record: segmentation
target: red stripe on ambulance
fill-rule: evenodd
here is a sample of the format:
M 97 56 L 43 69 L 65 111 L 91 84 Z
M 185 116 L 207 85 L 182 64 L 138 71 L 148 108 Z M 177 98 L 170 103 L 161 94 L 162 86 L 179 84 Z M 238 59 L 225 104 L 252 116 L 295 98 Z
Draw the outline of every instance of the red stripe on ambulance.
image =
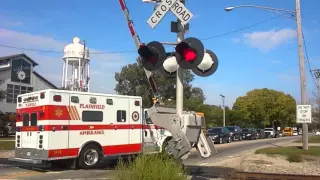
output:
M 137 153 L 141 152 L 142 148 L 142 144 L 126 144 L 124 145 L 105 146 L 101 147 L 104 153 L 104 155 L 113 155 L 131 153 Z M 48 157 L 51 158 L 62 157 L 66 157 L 77 156 L 80 148 L 70 148 L 66 149 L 61 149 L 49 150 L 48 153 Z
M 64 131 L 68 130 L 72 131 L 83 130 L 81 131 L 90 130 L 108 130 L 127 129 L 149 129 L 149 127 L 148 125 L 136 124 L 124 124 L 126 125 L 120 124 L 115 124 L 113 125 L 44 125 L 43 127 L 43 131 Z M 39 128 L 39 126 L 21 126 L 20 129 L 21 132 L 40 131 Z M 163 129 L 162 127 L 158 126 L 153 126 L 155 127 L 151 127 L 151 129 Z

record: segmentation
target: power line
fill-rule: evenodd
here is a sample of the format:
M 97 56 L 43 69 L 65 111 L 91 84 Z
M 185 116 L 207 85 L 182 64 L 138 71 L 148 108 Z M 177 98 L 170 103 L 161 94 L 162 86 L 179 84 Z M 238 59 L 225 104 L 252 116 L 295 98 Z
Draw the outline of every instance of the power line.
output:
M 204 38 L 200 38 L 200 40 L 209 40 L 211 39 L 220 37 L 235 33 L 239 32 L 243 30 L 251 28 L 259 25 L 272 20 L 278 18 L 282 16 L 283 15 L 277 15 L 277 16 L 264 20 L 248 26 L 246 26 L 242 28 L 232 31 L 218 35 L 213 36 Z
M 309 71 L 313 80 L 314 83 L 317 89 L 319 90 L 319 87 L 316 82 L 314 75 L 313 76 L 311 65 L 309 59 L 306 45 L 305 40 L 304 34 L 302 29 L 302 37 L 304 46 L 305 54 L 305 58 L 309 67 Z
M 244 27 L 237 30 L 232 31 L 218 35 L 213 36 L 205 38 L 200 38 L 200 40 L 209 40 L 211 39 L 220 37 L 235 33 L 239 32 L 246 29 L 254 27 L 266 22 L 270 21 L 279 17 L 282 17 L 279 15 L 272 18 L 267 19 L 251 25 L 249 26 Z M 62 51 L 46 50 L 41 49 L 27 48 L 12 46 L 7 45 L 3 44 L 0 44 L 0 47 L 2 47 L 16 49 L 27 51 L 43 52 L 52 53 L 63 53 Z M 92 52 L 89 54 L 98 54 L 96 55 L 103 54 L 110 54 L 115 53 L 119 54 L 126 53 L 135 53 L 137 52 L 133 50 L 129 50 L 127 51 L 119 51 L 101 52 Z
M 27 48 L 12 46 L 0 44 L 0 47 L 10 48 L 15 49 L 29 51 L 43 52 L 54 53 L 64 53 L 61 51 L 47 50 L 39 49 Z M 97 54 L 97 55 L 101 54 L 105 54 L 120 53 L 131 53 L 135 52 L 136 54 L 136 51 L 112 51 L 108 52 L 92 52 L 89 54 Z

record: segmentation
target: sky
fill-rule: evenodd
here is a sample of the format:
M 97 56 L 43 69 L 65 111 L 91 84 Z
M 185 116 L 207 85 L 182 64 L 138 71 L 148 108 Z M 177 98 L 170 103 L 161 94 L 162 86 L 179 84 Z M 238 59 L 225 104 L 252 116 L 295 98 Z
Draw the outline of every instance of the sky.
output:
M 190 30 L 184 37 L 195 37 L 201 40 L 206 48 L 217 54 L 219 61 L 219 66 L 215 74 L 208 77 L 202 77 L 196 76 L 192 84 L 203 89 L 206 97 L 206 103 L 218 105 L 222 104 L 220 93 L 225 96 L 226 105 L 232 106 L 238 96 L 244 96 L 247 92 L 256 88 L 271 88 L 291 95 L 300 103 L 300 87 L 298 50 L 296 30 L 296 22 L 290 18 L 281 17 L 256 25 L 259 22 L 273 18 L 278 15 L 256 8 L 239 8 L 229 12 L 224 11 L 224 7 L 247 4 L 271 7 L 291 10 L 295 10 L 295 0 L 289 0 L 273 1 L 261 0 L 186 0 L 186 7 L 193 13 L 193 17 L 190 21 Z M 0 2 L 0 56 L 10 55 L 23 52 L 40 64 L 34 69 L 57 86 L 61 85 L 63 48 L 70 43 L 75 36 L 85 41 L 92 52 L 107 52 L 99 55 L 91 53 L 91 81 L 90 92 L 114 93 L 115 84 L 114 73 L 120 71 L 123 66 L 135 62 L 138 55 L 123 14 L 117 0 L 102 0 L 84 1 L 68 0 L 68 2 L 62 0 L 48 1 L 32 0 L 26 1 L 14 0 Z M 170 32 L 170 22 L 177 19 L 172 12 L 168 12 L 161 22 L 153 29 L 147 24 L 147 20 L 154 11 L 154 4 L 144 3 L 140 0 L 127 0 L 128 7 L 137 32 L 142 42 L 159 41 L 175 42 L 177 38 L 175 33 Z M 306 0 L 301 2 L 301 16 L 307 54 L 312 70 L 319 68 L 320 62 L 320 53 L 318 49 L 320 40 L 320 13 L 317 9 L 320 5 L 320 0 Z M 307 82 L 307 93 L 312 102 L 316 87 L 311 75 L 309 65 L 306 60 L 305 67 Z M 27 48 L 54 51 L 48 52 L 23 50 L 19 48 Z M 169 52 L 173 47 L 166 47 Z M 18 48 L 8 48 L 8 46 Z

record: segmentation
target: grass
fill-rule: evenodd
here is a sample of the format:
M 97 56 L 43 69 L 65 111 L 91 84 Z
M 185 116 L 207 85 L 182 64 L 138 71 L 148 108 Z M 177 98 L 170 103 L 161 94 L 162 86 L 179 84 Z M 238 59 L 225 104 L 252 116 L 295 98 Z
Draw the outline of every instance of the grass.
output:
M 320 136 L 309 136 L 308 138 L 308 142 L 311 143 L 320 143 Z M 295 140 L 294 143 L 302 143 L 302 139 L 298 139 L 300 140 Z
M 15 136 L 11 136 L 13 137 L 0 137 L 0 141 L 3 140 L 15 140 Z
M 152 179 L 159 180 L 186 180 L 187 178 L 186 171 L 181 163 L 177 163 L 175 160 L 164 154 L 156 154 L 152 155 L 138 155 L 134 160 L 130 159 L 127 161 L 120 159 L 116 167 L 117 172 L 116 177 L 117 180 L 154 180 Z
M 15 141 L 0 141 L 0 150 L 14 150 L 15 146 Z
M 300 162 L 304 160 L 304 157 L 302 156 L 316 156 L 320 157 L 320 147 L 316 146 L 310 146 L 307 152 L 300 147 L 270 147 L 257 150 L 256 151 L 255 153 L 258 154 L 276 155 L 275 154 L 286 156 L 288 161 L 291 162 Z

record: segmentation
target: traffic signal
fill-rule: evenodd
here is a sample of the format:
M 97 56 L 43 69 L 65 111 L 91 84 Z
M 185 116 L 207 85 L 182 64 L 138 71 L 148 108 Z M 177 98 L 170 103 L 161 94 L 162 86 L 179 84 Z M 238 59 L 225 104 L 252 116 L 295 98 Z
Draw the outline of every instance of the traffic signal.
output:
M 169 78 L 176 77 L 176 73 L 177 71 L 178 65 L 175 54 L 177 53 L 173 52 L 170 52 L 172 53 L 166 53 L 166 58 L 161 67 L 159 68 L 159 72 L 165 77 Z
M 206 51 L 204 56 L 201 62 L 197 67 L 192 69 L 193 73 L 197 74 L 196 75 L 204 77 L 212 75 L 217 70 L 218 66 L 218 59 L 215 53 L 210 50 L 206 49 L 205 51 Z
M 138 50 L 138 54 L 140 55 L 144 68 L 150 71 L 154 71 L 160 68 L 166 58 L 166 52 L 164 47 L 160 42 L 156 41 L 152 41 L 146 45 L 145 44 L 141 44 L 139 49 Z
M 197 67 L 201 62 L 204 56 L 205 52 L 204 46 L 202 42 L 198 39 L 193 37 L 191 37 L 184 39 L 184 40 L 177 44 L 175 48 L 177 53 L 176 54 L 177 61 L 180 67 L 184 69 L 192 69 Z

